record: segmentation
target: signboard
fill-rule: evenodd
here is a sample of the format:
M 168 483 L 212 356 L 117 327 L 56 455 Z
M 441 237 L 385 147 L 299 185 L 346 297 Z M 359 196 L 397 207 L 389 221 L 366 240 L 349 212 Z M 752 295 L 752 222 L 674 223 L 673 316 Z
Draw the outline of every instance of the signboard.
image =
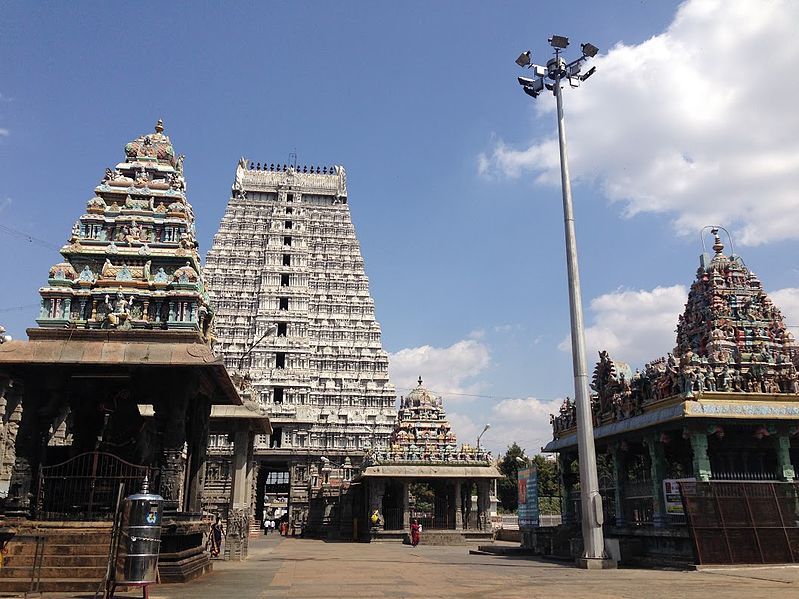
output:
M 539 526 L 538 484 L 537 483 L 537 468 L 534 466 L 518 470 L 518 521 L 520 530 L 530 530 Z
M 680 493 L 680 483 L 695 482 L 695 478 L 684 478 L 682 479 L 663 479 L 663 485 L 664 501 L 667 515 L 681 516 L 685 515 Z

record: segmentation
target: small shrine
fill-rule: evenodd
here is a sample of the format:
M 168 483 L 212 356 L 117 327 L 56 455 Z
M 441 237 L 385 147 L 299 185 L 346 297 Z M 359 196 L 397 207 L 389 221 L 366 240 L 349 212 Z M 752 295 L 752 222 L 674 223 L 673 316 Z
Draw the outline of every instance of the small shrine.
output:
M 783 316 L 764 291 L 761 282 L 740 256 L 726 253 L 718 229 L 713 228 L 713 257 L 703 254 L 683 313 L 678 318 L 675 350 L 635 371 L 602 350 L 592 378 L 592 409 L 607 536 L 622 540 L 622 560 L 626 542 L 639 553 L 690 561 L 692 552 L 679 483 L 734 481 L 794 481 L 799 457 L 799 386 L 794 339 L 786 327 Z M 557 415 L 551 417 L 554 438 L 543 450 L 558 453 L 564 491 L 563 522 L 567 526 L 579 519 L 579 482 L 572 466 L 577 457 L 575 404 L 567 398 Z
M 491 537 L 490 515 L 494 483 L 500 476 L 488 451 L 463 443 L 460 447 L 447 419 L 441 398 L 426 390 L 420 377 L 416 388 L 403 398 L 388 448 L 370 450 L 353 482 L 360 484 L 360 501 L 361 521 L 365 523 L 360 529 L 360 538 L 406 538 L 412 519 L 418 520 L 427 532 L 428 543 L 446 537 L 449 544 L 456 537 L 463 541 Z M 429 505 L 424 506 L 413 491 L 421 483 L 430 495 Z M 370 520 L 376 512 L 377 524 Z M 475 494 L 477 498 L 475 507 L 472 500 Z
M 45 551 L 70 538 L 78 547 L 107 542 L 119 485 L 127 494 L 138 491 L 146 475 L 152 489 L 164 498 L 164 529 L 159 566 L 161 581 L 183 581 L 211 568 L 203 543 L 202 496 L 212 407 L 224 407 L 226 416 L 244 406 L 223 362 L 212 353 L 213 315 L 202 280 L 192 207 L 187 198 L 182 155 L 177 155 L 159 120 L 154 132 L 137 137 L 124 147 L 125 161 L 107 169 L 61 250 L 62 260 L 49 269 L 36 328 L 27 329 L 29 340 L 0 343 L 0 379 L 6 452 L 0 466 L 12 462 L 0 527 L 0 541 L 25 543 L 33 529 L 47 536 Z M 95 572 L 90 568 L 74 570 L 76 566 L 97 565 L 103 572 L 106 558 L 77 555 L 59 560 L 45 552 L 44 571 L 72 579 L 71 572 Z M 29 576 L 29 571 L 10 556 L 0 574 L 0 590 L 10 590 L 14 578 Z M 245 487 L 247 447 L 240 450 L 243 473 L 237 486 Z M 76 590 L 97 588 L 97 579 L 75 582 Z

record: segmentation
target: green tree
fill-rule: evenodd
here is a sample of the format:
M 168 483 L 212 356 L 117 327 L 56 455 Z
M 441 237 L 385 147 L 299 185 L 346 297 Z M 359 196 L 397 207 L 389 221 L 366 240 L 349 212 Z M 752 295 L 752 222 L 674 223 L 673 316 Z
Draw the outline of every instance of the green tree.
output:
M 533 465 L 537 468 L 538 491 L 540 499 L 542 513 L 560 513 L 559 500 L 554 498 L 560 494 L 560 486 L 556 462 L 542 455 L 538 454 L 529 459 L 526 455 L 524 450 L 516 443 L 512 443 L 498 465 L 502 478 L 498 481 L 497 492 L 500 506 L 504 511 L 511 512 L 518 510 L 518 470 L 527 466 L 516 458 L 519 458 L 528 465 Z
M 499 463 L 499 471 L 504 476 L 498 481 L 497 490 L 498 500 L 501 508 L 506 511 L 511 512 L 516 510 L 518 506 L 518 472 L 519 468 L 524 466 L 516 459 L 528 460 L 524 451 L 515 441 L 507 450 L 505 454 Z

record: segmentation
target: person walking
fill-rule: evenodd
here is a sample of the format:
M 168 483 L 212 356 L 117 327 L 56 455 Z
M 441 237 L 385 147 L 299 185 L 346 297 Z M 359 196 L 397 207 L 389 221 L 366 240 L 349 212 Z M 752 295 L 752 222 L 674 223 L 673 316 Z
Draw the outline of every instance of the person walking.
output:
M 419 544 L 422 527 L 415 518 L 412 523 L 410 528 L 411 532 L 411 546 L 415 547 Z

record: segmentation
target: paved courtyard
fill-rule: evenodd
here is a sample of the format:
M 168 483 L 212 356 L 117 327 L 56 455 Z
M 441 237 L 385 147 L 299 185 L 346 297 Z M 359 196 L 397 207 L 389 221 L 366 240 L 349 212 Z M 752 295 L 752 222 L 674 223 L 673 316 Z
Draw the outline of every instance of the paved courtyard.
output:
M 152 599 L 205 599 L 401 597 L 452 598 L 590 598 L 594 599 L 627 598 L 750 598 L 799 597 L 799 567 L 770 568 L 720 569 L 710 571 L 669 571 L 630 569 L 610 571 L 584 571 L 567 565 L 528 558 L 470 555 L 465 547 L 404 546 L 397 544 L 369 544 L 331 543 L 315 540 L 273 537 L 252 539 L 250 559 L 242 563 L 216 561 L 213 574 L 187 584 L 154 586 L 151 593 Z M 46 595 L 45 597 L 74 597 L 87 595 Z M 117 595 L 121 597 L 142 596 L 131 592 Z

